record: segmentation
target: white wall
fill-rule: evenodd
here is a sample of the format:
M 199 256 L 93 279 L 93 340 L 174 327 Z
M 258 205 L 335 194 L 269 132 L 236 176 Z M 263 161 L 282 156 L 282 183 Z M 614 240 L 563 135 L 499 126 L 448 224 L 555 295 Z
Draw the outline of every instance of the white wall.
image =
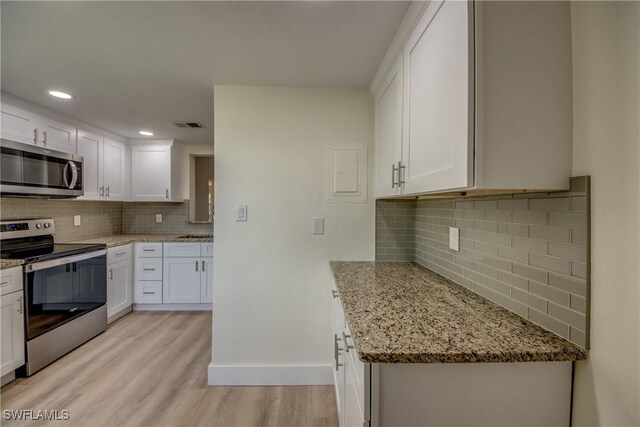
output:
M 640 424 L 640 387 L 639 246 L 639 149 L 640 145 L 639 126 L 640 115 L 639 102 L 640 2 L 573 2 L 572 10 L 574 93 L 574 175 L 592 174 L 592 221 L 591 346 L 588 361 L 577 363 L 574 398 L 574 426 L 636 426 Z
M 323 159 L 326 143 L 362 141 L 368 143 L 370 156 L 373 133 L 373 100 L 367 90 L 314 89 L 309 88 L 216 86 L 214 91 L 216 203 L 213 344 L 213 361 L 209 371 L 209 384 L 243 382 L 241 376 L 250 374 L 248 382 L 276 383 L 281 382 L 315 383 L 330 381 L 332 356 L 330 329 L 331 308 L 329 260 L 374 260 L 374 201 L 370 194 L 367 203 L 333 204 L 324 202 L 324 180 L 328 178 Z M 248 203 L 248 223 L 234 222 L 234 208 L 237 203 Z M 311 235 L 312 216 L 325 216 L 325 235 Z M 273 369 L 270 365 L 287 366 L 284 370 Z

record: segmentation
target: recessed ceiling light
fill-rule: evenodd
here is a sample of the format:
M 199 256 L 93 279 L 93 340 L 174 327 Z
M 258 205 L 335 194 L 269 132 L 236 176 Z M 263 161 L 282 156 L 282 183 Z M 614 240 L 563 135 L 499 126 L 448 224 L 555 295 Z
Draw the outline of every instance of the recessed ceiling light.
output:
M 140 133 L 138 134 L 145 136 L 152 136 L 154 135 L 153 132 L 148 131 L 144 130 L 142 130 L 138 132 Z
M 52 96 L 63 99 L 71 99 L 74 97 L 73 96 L 67 93 L 59 91 L 54 90 L 50 90 L 48 93 Z

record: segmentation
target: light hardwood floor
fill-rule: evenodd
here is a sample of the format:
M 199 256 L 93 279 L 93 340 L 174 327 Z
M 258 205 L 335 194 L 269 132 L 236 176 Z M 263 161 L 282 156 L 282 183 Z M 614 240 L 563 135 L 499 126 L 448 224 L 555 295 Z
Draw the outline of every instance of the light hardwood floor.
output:
M 1 409 L 68 410 L 71 418 L 66 421 L 1 421 L 3 426 L 59 425 L 66 426 L 337 426 L 337 418 L 334 392 L 331 386 L 245 387 L 207 387 L 207 367 L 211 359 L 211 312 L 134 312 L 113 323 L 105 332 L 31 377 L 16 380 L 1 389 Z

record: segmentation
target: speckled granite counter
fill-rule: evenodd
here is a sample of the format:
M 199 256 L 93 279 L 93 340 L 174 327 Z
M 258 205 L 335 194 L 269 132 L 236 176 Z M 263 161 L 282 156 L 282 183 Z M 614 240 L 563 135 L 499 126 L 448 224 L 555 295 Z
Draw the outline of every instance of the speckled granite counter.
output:
M 0 259 L 0 269 L 5 269 L 23 265 L 24 264 L 24 260 L 20 259 Z
M 565 361 L 585 359 L 587 354 L 584 350 L 433 272 L 413 263 L 371 262 L 330 262 L 339 295 L 361 361 L 371 363 L 454 363 L 487 362 Z
M 118 235 L 99 237 L 77 241 L 69 242 L 70 243 L 97 243 L 106 244 L 108 248 L 136 242 L 213 242 L 213 237 L 187 238 L 182 238 L 175 234 L 169 235 L 161 234 L 163 235 Z

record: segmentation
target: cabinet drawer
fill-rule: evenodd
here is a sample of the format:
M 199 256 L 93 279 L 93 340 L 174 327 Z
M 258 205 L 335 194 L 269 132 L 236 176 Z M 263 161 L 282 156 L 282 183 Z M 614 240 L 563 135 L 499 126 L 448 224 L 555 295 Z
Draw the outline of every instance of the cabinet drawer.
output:
M 138 281 L 142 280 L 143 281 L 162 280 L 162 258 L 141 258 L 136 260 L 135 267 L 135 280 Z
M 201 254 L 202 257 L 213 257 L 214 253 L 214 246 L 213 242 L 209 243 L 202 243 Z
M 162 281 L 136 281 L 135 286 L 135 297 L 134 302 L 138 304 L 162 304 Z
M 20 267 L 16 267 L 5 269 L 0 270 L 0 295 L 6 295 L 6 294 L 21 290 L 23 289 L 23 270 L 22 266 L 18 266 Z
M 201 243 L 190 243 L 179 242 L 175 243 L 163 243 L 163 251 L 164 257 L 200 257 L 201 247 Z
M 162 247 L 162 243 L 136 243 L 135 247 L 135 251 L 136 257 L 161 257 L 163 254 Z
M 107 251 L 107 264 L 110 264 L 130 259 L 131 253 L 131 244 L 126 244 L 128 245 L 123 245 L 110 248 Z

